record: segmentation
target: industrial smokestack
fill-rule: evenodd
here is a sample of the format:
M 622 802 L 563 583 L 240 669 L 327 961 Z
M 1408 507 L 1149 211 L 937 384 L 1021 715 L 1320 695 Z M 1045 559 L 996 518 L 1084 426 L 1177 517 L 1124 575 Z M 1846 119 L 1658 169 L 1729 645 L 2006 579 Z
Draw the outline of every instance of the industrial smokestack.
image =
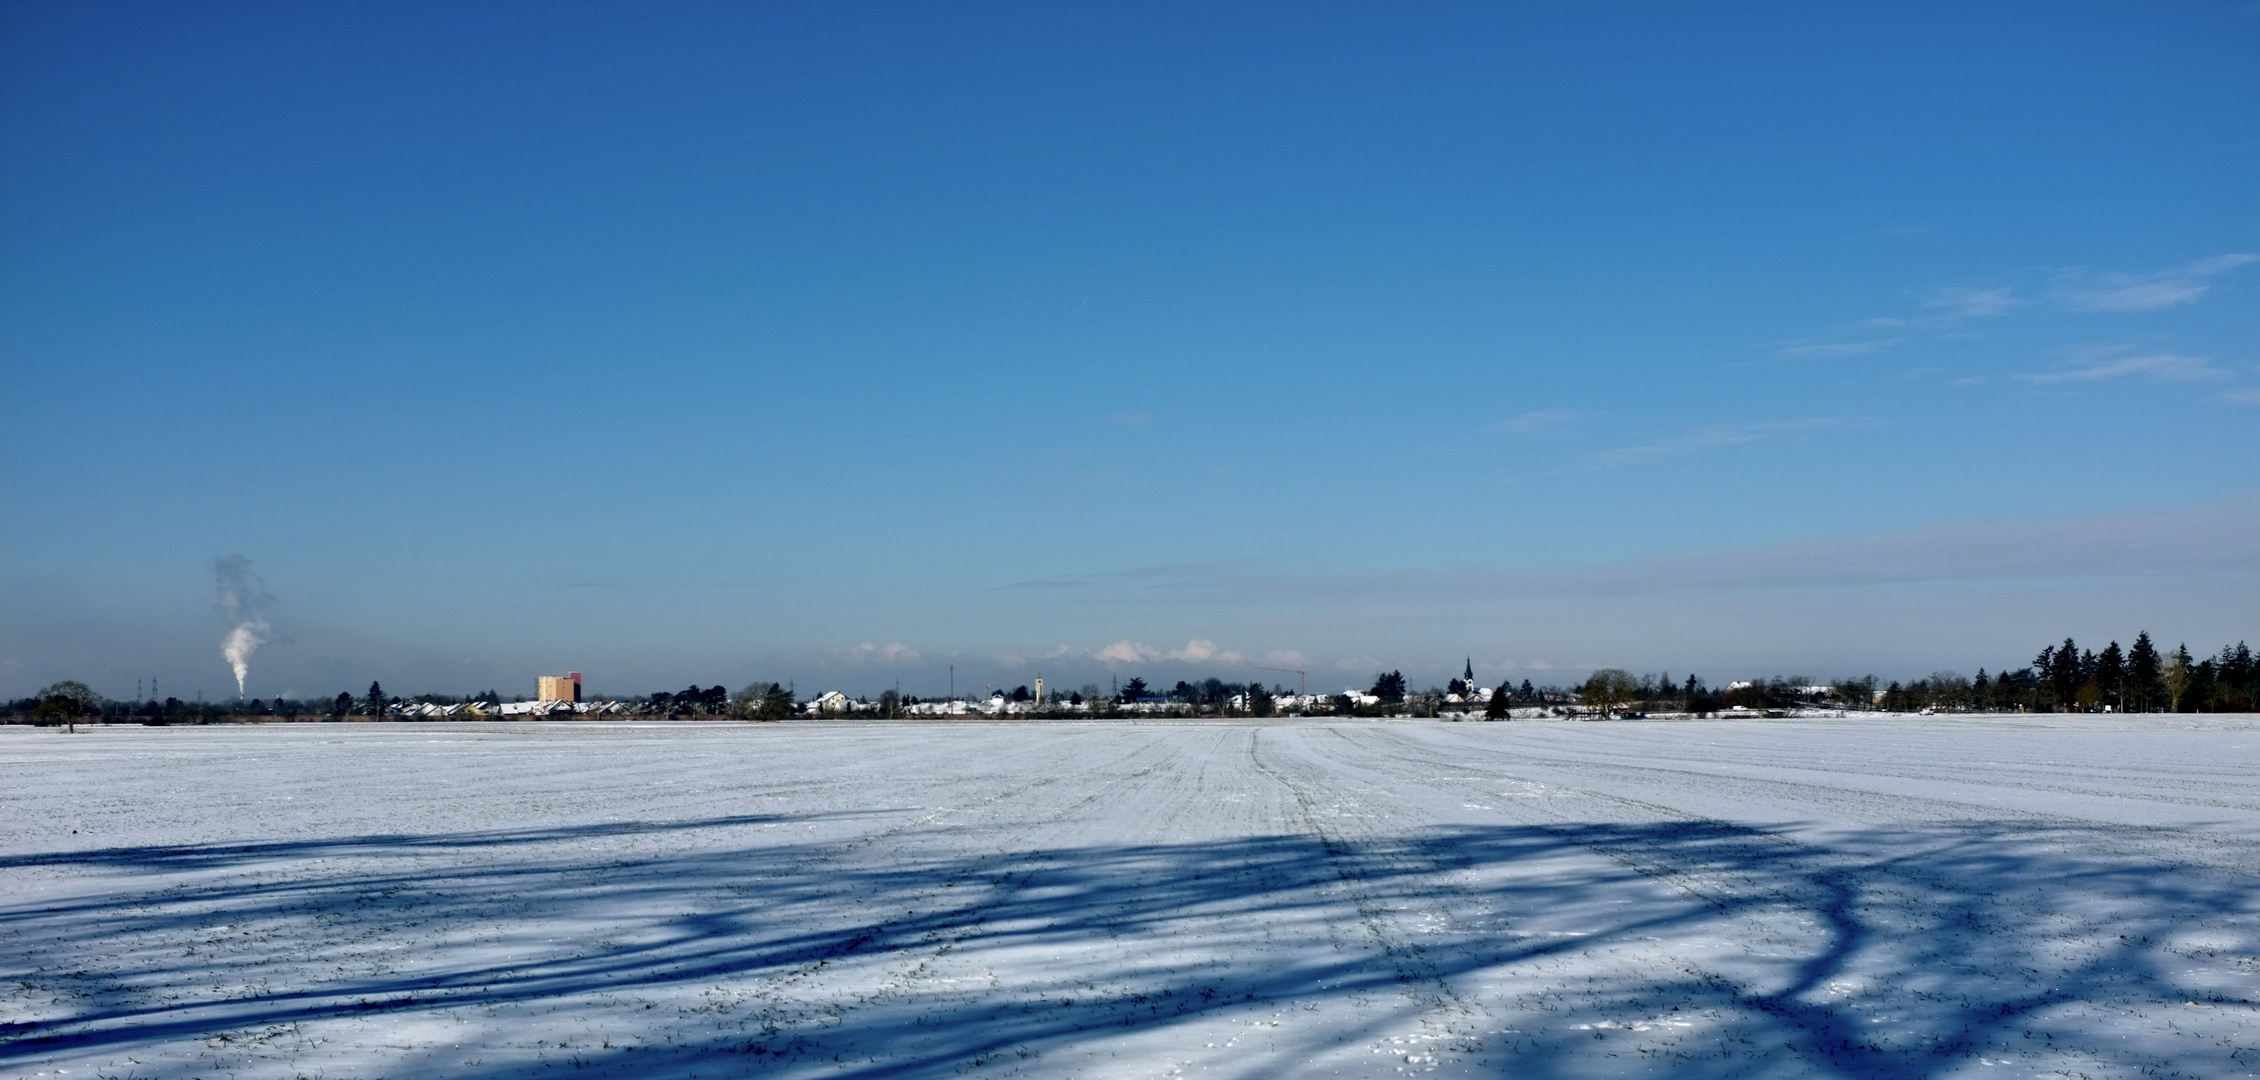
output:
M 243 555 L 230 555 L 214 559 L 218 610 L 234 625 L 223 640 L 222 655 L 231 667 L 241 699 L 244 693 L 250 658 L 258 648 L 268 640 L 271 629 L 264 613 L 275 601 L 251 566 L 251 561 Z

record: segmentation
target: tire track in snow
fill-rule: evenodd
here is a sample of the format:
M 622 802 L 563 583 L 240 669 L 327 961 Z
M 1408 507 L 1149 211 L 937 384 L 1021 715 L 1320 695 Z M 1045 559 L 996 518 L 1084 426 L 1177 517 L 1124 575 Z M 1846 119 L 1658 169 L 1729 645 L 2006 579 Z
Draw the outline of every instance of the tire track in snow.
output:
M 1415 895 L 1437 903 L 1448 894 L 1445 864 L 1426 860 L 1416 862 L 1403 856 L 1400 844 L 1382 842 L 1376 830 L 1347 824 L 1358 817 L 1324 809 L 1312 791 L 1320 777 L 1305 765 L 1300 779 L 1285 754 L 1276 762 L 1267 762 L 1263 749 L 1266 733 L 1283 742 L 1290 730 L 1301 740 L 1308 729 L 1256 728 L 1249 732 L 1247 761 L 1257 771 L 1277 784 L 1289 796 L 1290 825 L 1319 840 L 1341 888 L 1354 907 L 1367 939 L 1393 968 L 1399 991 L 1422 1027 L 1435 1029 L 1422 1033 L 1460 1055 L 1481 1051 L 1480 1034 L 1484 1019 L 1480 1007 L 1463 997 L 1420 943 L 1400 927 L 1373 880 L 1376 862 L 1387 868 L 1391 880 L 1425 883 Z M 1392 1019 L 1378 1016 L 1370 1026 L 1379 1027 Z M 1339 737 L 1339 729 L 1323 729 Z

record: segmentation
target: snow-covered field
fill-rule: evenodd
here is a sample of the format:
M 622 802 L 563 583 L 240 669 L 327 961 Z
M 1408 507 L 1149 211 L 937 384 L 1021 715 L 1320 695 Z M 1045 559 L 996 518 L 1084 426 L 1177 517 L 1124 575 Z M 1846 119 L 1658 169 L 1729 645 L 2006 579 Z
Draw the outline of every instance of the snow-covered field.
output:
M 2260 717 L 1943 717 L 1709 722 L 1548 722 L 317 725 L 0 731 L 0 1076 L 1104 1076 L 2242 1077 L 2260 1075 Z

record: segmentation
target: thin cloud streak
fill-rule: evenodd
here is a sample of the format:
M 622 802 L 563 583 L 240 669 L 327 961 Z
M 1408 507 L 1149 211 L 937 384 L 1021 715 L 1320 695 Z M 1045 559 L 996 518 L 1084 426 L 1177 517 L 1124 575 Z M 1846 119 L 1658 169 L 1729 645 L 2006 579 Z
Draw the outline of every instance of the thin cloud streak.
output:
M 2004 314 L 2026 303 L 2008 287 L 1979 288 L 1967 287 L 1941 287 L 1932 290 L 1931 295 L 1921 306 L 1926 310 L 1941 311 L 1954 316 L 1967 318 L 1996 316 Z
M 1777 349 L 1777 355 L 1793 359 L 1830 359 L 1870 355 L 1899 344 L 1902 338 L 1890 338 L 1852 342 L 1800 344 Z
M 1805 418 L 1795 420 L 1749 424 L 1710 425 L 1682 435 L 1627 447 L 1594 455 L 1585 462 L 1588 469 L 1624 468 L 1699 454 L 1712 450 L 1756 442 L 1784 434 L 1836 428 L 1868 428 L 1878 426 L 1877 422 L 1834 418 Z
M 1557 433 L 1577 426 L 1600 416 L 1599 412 L 1583 409 L 1553 409 L 1528 412 L 1488 425 L 1487 430 L 1514 435 L 1533 436 Z
M 2208 283 L 2182 280 L 2143 283 L 2071 294 L 2067 299 L 2068 304 L 2078 310 L 2101 312 L 2135 312 L 2155 310 L 2195 302 L 2211 289 Z
M 2057 289 L 2057 296 L 2067 307 L 2088 312 L 2121 313 L 2146 312 L 2194 303 L 2211 291 L 2210 278 L 2225 274 L 2259 260 L 2260 256 L 2244 253 L 2231 253 L 2198 260 L 2175 269 L 2152 274 L 2115 274 L 2091 275 L 2075 272 Z
M 2260 580 L 2260 564 L 2251 559 L 2250 536 L 2260 535 L 2260 495 L 2247 495 L 2221 504 L 2176 511 L 1947 524 L 1898 533 L 1799 542 L 1542 573 L 1431 571 L 1368 574 L 1268 572 L 1244 564 L 1155 567 L 1084 576 L 1074 587 L 1102 593 L 1150 593 L 1177 602 L 1208 601 L 1276 605 L 1370 605 L 1384 601 L 1456 605 L 1540 598 L 1585 599 L 1688 593 L 1769 593 L 1917 585 L 2158 579 Z M 1159 652 L 1139 645 L 1124 659 L 1153 659 Z
M 2090 382 L 2137 377 L 2157 382 L 2178 383 L 2221 380 L 2231 377 L 2230 373 L 2201 358 L 2171 354 L 2153 354 L 2098 363 L 2065 371 L 2027 374 L 2019 377 L 2026 381 L 2041 385 L 2074 382 Z

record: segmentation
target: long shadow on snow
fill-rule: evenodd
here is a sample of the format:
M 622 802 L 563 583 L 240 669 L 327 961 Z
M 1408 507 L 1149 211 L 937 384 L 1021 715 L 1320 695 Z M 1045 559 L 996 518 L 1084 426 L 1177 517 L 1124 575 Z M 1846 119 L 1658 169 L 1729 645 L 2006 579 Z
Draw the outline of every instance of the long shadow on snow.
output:
M 2250 938 L 2251 885 L 2139 862 L 2063 856 L 2082 836 L 1981 822 L 1910 832 L 1873 831 L 1823 849 L 1723 823 L 1597 824 L 1462 829 L 1360 844 L 1301 835 L 855 862 L 852 843 L 731 844 L 676 854 L 593 859 L 576 840 L 770 823 L 764 817 L 655 824 L 102 853 L 90 863 L 150 873 L 97 905 L 5 908 L 7 981 L 70 997 L 80 1007 L 62 1018 L 0 1030 L 0 1062 L 62 1049 L 124 1052 L 259 1027 L 378 1012 L 535 1004 L 586 1010 L 595 1028 L 641 993 L 736 987 L 689 1046 L 594 1054 L 586 1063 L 624 1073 L 717 1065 L 756 1071 L 841 1059 L 846 1075 L 936 1075 L 993 1058 L 1041 1059 L 1103 1034 L 1161 1028 L 1199 1018 L 1394 994 L 1432 1000 L 1485 976 L 1755 925 L 1811 924 L 1810 939 L 1777 943 L 1778 961 L 1604 971 L 1573 994 L 1540 992 L 1513 1008 L 1559 1021 L 1506 1038 L 1466 1031 L 1444 1051 L 1534 1076 L 1569 1075 L 1630 1037 L 1571 1020 L 1649 1016 L 1682 1002 L 1725 1018 L 1675 1059 L 1677 1076 L 1802 1073 L 1915 1078 L 1939 1073 L 2011 1026 L 2063 1002 L 2169 1003 L 2186 998 L 2155 944 L 2180 925 L 2229 918 Z M 1171 939 L 1203 933 L 1332 944 L 1279 951 L 1257 963 L 1158 964 L 1117 948 L 1105 971 L 1081 967 L 970 992 L 917 975 L 933 962 L 976 971 L 985 952 Z M 1443 931 L 1376 944 L 1357 937 L 1354 910 L 1384 911 L 1442 904 L 1490 908 Z M 794 989 L 828 965 L 879 964 L 893 974 L 846 1007 Z M 2048 949 L 2078 919 L 2110 918 L 2120 943 L 2064 965 Z M 554 921 L 617 930 L 535 945 L 513 931 Z M 472 945 L 418 944 L 419 933 L 463 936 L 468 927 L 509 946 L 500 960 Z M 1581 920 L 1578 936 L 1521 934 L 1517 921 L 1568 913 Z M 1900 985 L 1830 990 L 1831 981 L 1882 964 Z M 1607 856 L 1568 872 L 1526 870 L 1584 852 Z M 1376 1034 L 1334 1027 L 1310 1052 Z M 1900 1033 L 1879 1039 L 1869 1022 L 1888 1005 Z M 295 963 L 290 990 L 264 989 L 269 973 Z M 223 866 L 234 874 L 168 881 L 169 873 Z M 114 969 L 89 974 L 89 956 L 126 956 Z M 463 856 L 456 865 L 430 866 L 434 851 Z
M 426 834 L 369 834 L 360 836 L 210 845 L 162 845 L 0 855 L 0 870 L 44 866 L 105 866 L 160 871 L 212 868 L 280 858 L 319 858 L 380 853 L 383 849 L 440 851 L 525 845 L 741 826 L 867 816 L 884 811 L 842 811 L 829 813 L 750 815 L 653 822 L 614 822 L 558 827 Z

